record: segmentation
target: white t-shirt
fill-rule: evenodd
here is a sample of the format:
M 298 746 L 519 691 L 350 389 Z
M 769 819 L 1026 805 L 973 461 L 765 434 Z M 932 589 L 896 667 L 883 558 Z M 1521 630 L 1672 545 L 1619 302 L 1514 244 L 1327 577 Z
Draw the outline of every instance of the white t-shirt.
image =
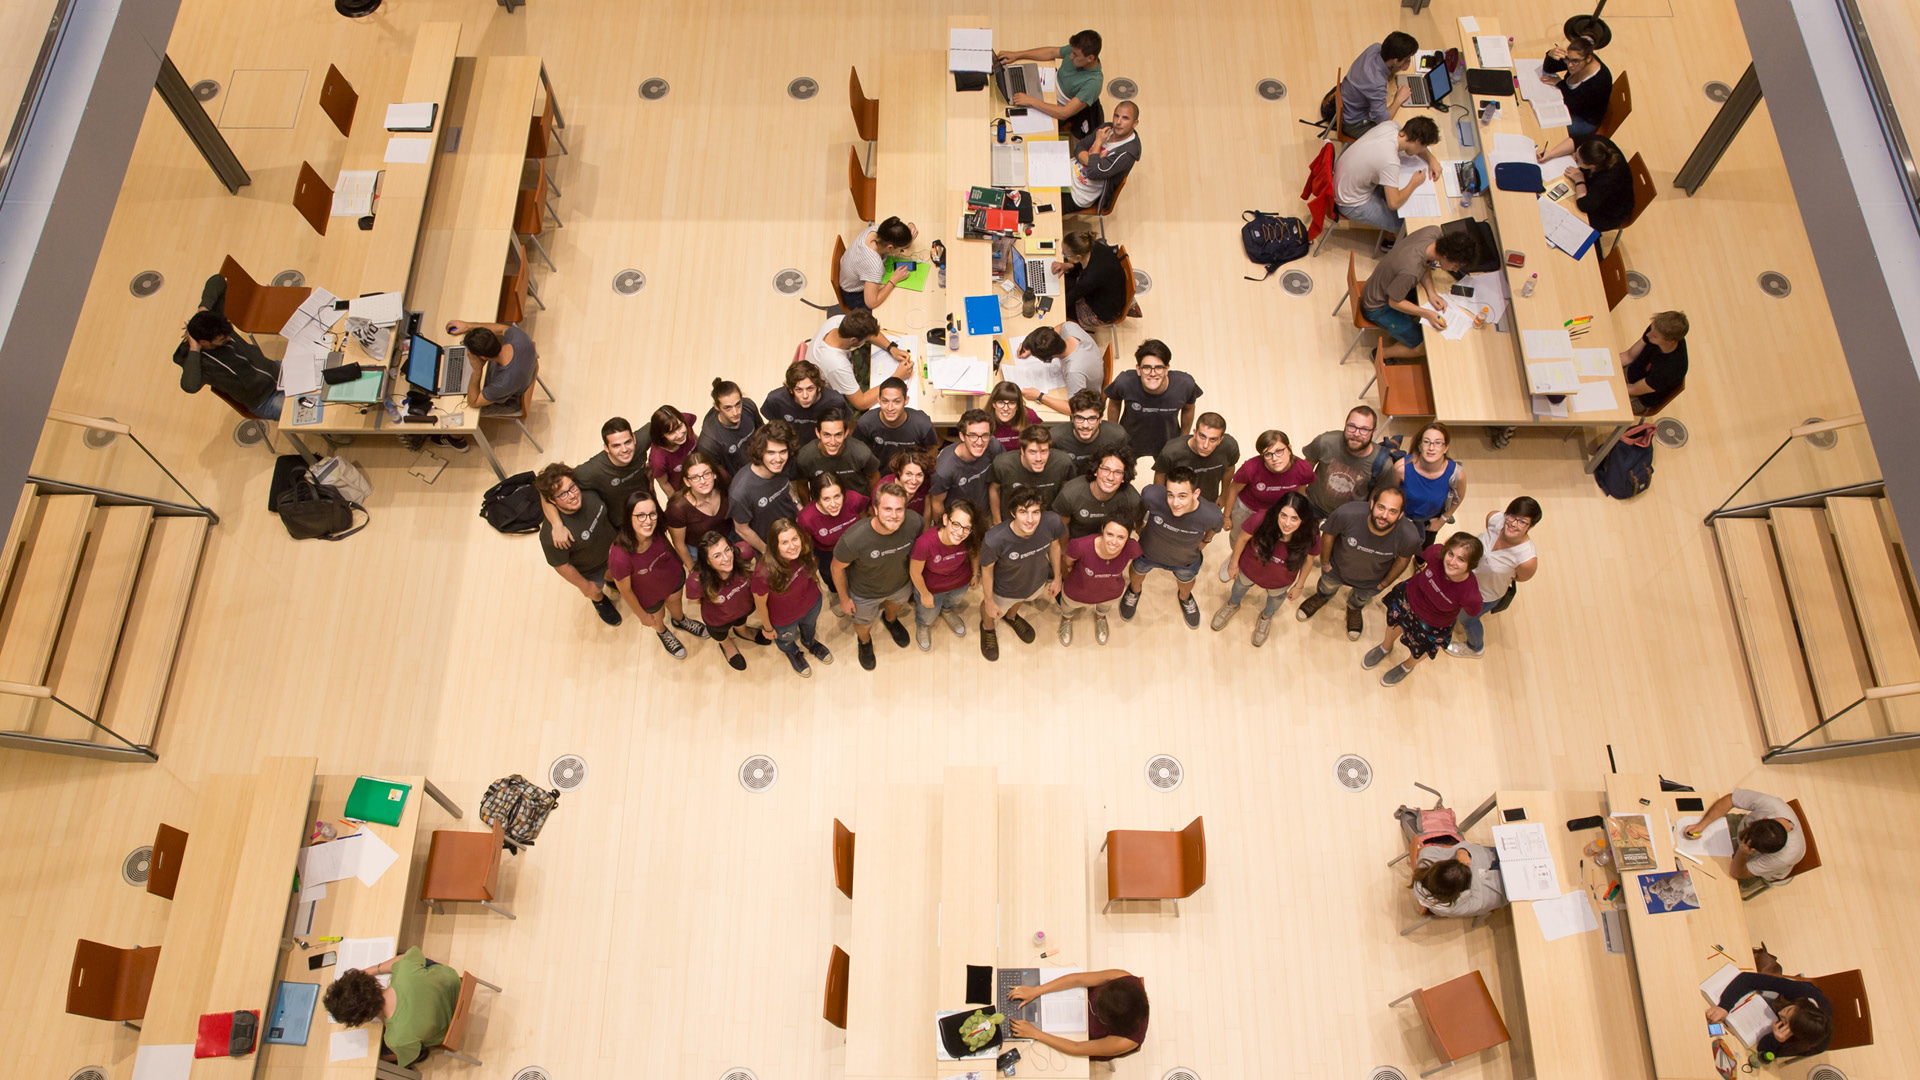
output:
M 1086 176 L 1085 169 L 1076 159 L 1071 170 L 1071 184 L 1076 204 L 1083 207 L 1096 206 L 1106 193 L 1108 181 L 1104 179 L 1091 179 Z M 1126 145 L 1134 141 L 1138 136 L 1130 134 L 1126 139 L 1111 141 L 1104 147 L 1109 150 Z
M 885 278 L 883 258 L 867 244 L 868 239 L 875 231 L 875 226 L 868 226 L 849 246 L 841 260 L 839 270 L 839 286 L 844 291 L 851 292 L 861 290 L 863 282 L 881 283 Z
M 1731 794 L 1731 806 L 1747 812 L 1747 825 L 1759 820 L 1778 819 L 1789 826 L 1786 842 L 1778 852 L 1751 855 L 1746 862 L 1747 871 L 1754 876 L 1776 883 L 1786 880 L 1806 853 L 1805 834 L 1801 824 L 1788 803 L 1771 795 L 1749 789 L 1736 789 Z
M 1535 545 L 1530 538 L 1512 547 L 1496 550 L 1495 544 L 1501 533 L 1504 521 L 1504 513 L 1496 513 L 1490 516 L 1488 525 L 1479 538 L 1483 545 L 1483 557 L 1474 572 L 1479 584 L 1483 601 L 1490 603 L 1499 599 L 1513 582 L 1520 566 L 1536 557 Z
M 820 369 L 823 379 L 828 386 L 844 395 L 856 394 L 860 390 L 850 359 L 849 350 L 835 347 L 826 341 L 829 332 L 838 329 L 845 315 L 834 315 L 824 321 L 810 342 L 806 358 Z
M 1397 187 L 1401 185 L 1401 161 L 1398 149 L 1399 126 L 1390 121 L 1378 124 L 1340 152 L 1335 162 L 1334 177 L 1335 200 L 1339 205 L 1354 206 L 1366 202 L 1376 188 L 1383 186 Z

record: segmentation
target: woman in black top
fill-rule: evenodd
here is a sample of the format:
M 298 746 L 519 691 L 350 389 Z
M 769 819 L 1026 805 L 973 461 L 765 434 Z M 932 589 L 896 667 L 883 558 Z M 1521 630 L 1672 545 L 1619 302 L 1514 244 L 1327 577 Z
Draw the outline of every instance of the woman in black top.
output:
M 1632 175 L 1619 149 L 1610 139 L 1596 135 L 1574 138 L 1576 146 L 1573 154 L 1576 164 L 1566 170 L 1566 176 L 1575 186 L 1576 204 L 1594 229 L 1603 232 L 1621 228 L 1632 215 L 1634 207 L 1634 195 Z
M 1576 137 L 1593 134 L 1605 116 L 1611 95 L 1612 79 L 1610 71 L 1598 57 L 1593 42 L 1587 38 L 1577 38 L 1564 47 L 1556 47 L 1548 52 L 1542 70 L 1542 81 L 1559 87 L 1571 117 L 1568 127 L 1569 134 Z
M 1064 273 L 1066 282 L 1066 306 L 1070 318 L 1087 328 L 1116 322 L 1124 315 L 1125 295 L 1124 270 L 1114 249 L 1084 231 L 1066 234 L 1062 244 L 1067 261 L 1053 263 L 1054 274 Z
M 1706 1018 L 1711 1024 L 1724 1020 L 1731 1008 L 1751 993 L 1763 994 L 1776 1015 L 1776 1021 L 1751 1049 L 1761 1061 L 1823 1053 L 1831 1042 L 1833 1011 L 1830 1002 L 1818 987 L 1811 982 L 1751 972 L 1742 972 L 1734 977 L 1724 989 L 1715 1005 L 1706 1010 Z

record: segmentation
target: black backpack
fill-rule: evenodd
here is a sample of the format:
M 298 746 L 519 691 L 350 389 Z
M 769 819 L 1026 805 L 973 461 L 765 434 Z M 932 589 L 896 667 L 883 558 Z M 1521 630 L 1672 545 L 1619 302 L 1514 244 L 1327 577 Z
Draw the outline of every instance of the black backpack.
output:
M 293 539 L 319 538 L 334 541 L 342 540 L 364 529 L 371 519 L 354 526 L 354 512 L 367 513 L 364 507 L 345 498 L 334 486 L 314 483 L 303 474 L 293 478 L 273 506 Z
M 543 519 L 539 497 L 533 485 L 534 473 L 528 471 L 511 476 L 490 488 L 484 494 L 479 515 L 498 531 L 511 534 L 536 533 Z
M 1628 499 L 1649 488 L 1654 470 L 1652 441 L 1655 428 L 1651 425 L 1641 424 L 1628 429 L 1595 470 L 1593 479 L 1607 496 L 1618 499 Z
M 1244 280 L 1263 281 L 1282 265 L 1308 255 L 1311 247 L 1305 223 L 1298 217 L 1281 217 L 1263 212 L 1250 210 L 1243 212 L 1242 242 L 1246 255 L 1252 262 L 1266 266 L 1266 273 L 1258 278 L 1247 276 Z

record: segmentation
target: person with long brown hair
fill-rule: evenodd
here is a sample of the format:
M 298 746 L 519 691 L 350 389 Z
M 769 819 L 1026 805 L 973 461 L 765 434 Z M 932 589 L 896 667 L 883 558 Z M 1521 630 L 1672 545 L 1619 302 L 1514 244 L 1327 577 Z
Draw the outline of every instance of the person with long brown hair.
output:
M 1461 532 L 1449 537 L 1444 545 L 1430 545 L 1422 554 L 1420 564 L 1408 578 L 1393 588 L 1384 599 L 1388 626 L 1381 644 L 1370 650 L 1362 660 L 1363 669 L 1371 670 L 1389 657 L 1395 645 L 1404 642 L 1410 653 L 1409 658 L 1382 675 L 1382 685 L 1393 686 L 1403 681 L 1414 667 L 1437 654 L 1449 642 L 1457 616 L 1462 613 L 1479 614 L 1483 606 L 1479 585 L 1473 574 L 1483 555 L 1482 541 L 1472 534 Z
M 683 475 L 685 460 L 698 448 L 694 429 L 695 417 L 670 405 L 663 405 L 652 414 L 649 425 L 650 441 L 647 461 L 648 473 L 669 492 L 677 492 L 684 487 Z
M 706 451 L 700 450 L 688 455 L 683 465 L 684 486 L 667 501 L 663 513 L 668 532 L 687 570 L 691 572 L 698 559 L 698 538 L 709 531 L 716 531 L 730 539 L 737 536 L 730 514 L 731 506 L 726 494 L 727 476 L 718 459 Z
M 822 605 L 820 573 L 813 547 L 805 532 L 790 519 L 782 518 L 768 526 L 766 555 L 753 570 L 751 586 L 754 605 L 761 621 L 773 630 L 775 646 L 786 655 L 796 674 L 809 679 L 812 673 L 802 647 L 823 664 L 832 664 L 832 653 L 814 637 Z
M 707 636 L 703 624 L 685 617 L 681 592 L 687 577 L 682 557 L 664 529 L 658 502 L 650 490 L 640 489 L 630 492 L 609 555 L 609 576 L 630 608 L 638 613 L 641 622 L 656 632 L 664 649 L 677 659 L 685 659 L 686 649 L 673 631 L 673 626 L 697 637 Z M 670 628 L 661 615 L 663 607 L 673 622 Z
M 1237 571 L 1229 597 L 1212 618 L 1212 630 L 1222 631 L 1234 617 L 1248 591 L 1256 585 L 1265 590 L 1266 600 L 1252 633 L 1252 645 L 1262 646 L 1270 635 L 1272 619 L 1287 599 L 1299 598 L 1305 587 L 1303 571 L 1309 559 L 1319 553 L 1319 538 L 1312 506 L 1301 490 L 1288 491 L 1271 508 L 1259 511 L 1234 530 L 1232 551 L 1227 563 Z
M 1041 423 L 1037 412 L 1026 406 L 1024 395 L 1016 383 L 1003 381 L 994 386 L 988 398 L 987 409 L 993 423 L 992 435 L 998 443 L 1000 452 L 1011 452 L 1019 447 L 1022 433 L 1027 427 Z
M 926 517 L 928 498 L 931 489 L 928 482 L 934 471 L 934 455 L 928 451 L 904 451 L 893 454 L 888 464 L 889 471 L 878 479 L 873 490 L 890 483 L 898 483 L 907 493 L 907 509 Z
M 964 637 L 967 629 L 958 614 L 963 596 L 977 580 L 979 548 L 984 534 L 979 509 L 965 499 L 954 499 L 944 507 L 938 525 L 923 532 L 914 543 L 909 564 L 909 578 L 913 587 L 917 645 L 923 652 L 932 649 L 930 628 L 936 617 L 942 618 L 957 637 Z
M 695 541 L 700 553 L 694 573 L 689 577 L 686 596 L 700 601 L 702 622 L 732 668 L 745 671 L 746 661 L 730 638 L 736 635 L 758 645 L 770 645 L 773 639 L 762 629 L 746 630 L 746 623 L 756 608 L 751 586 L 755 551 L 742 543 L 738 543 L 715 531 L 707 531 Z
M 814 478 L 809 486 L 810 502 L 799 510 L 796 523 L 809 540 L 817 559 L 823 556 L 829 560 L 840 537 L 859 521 L 870 504 L 870 500 L 859 492 L 847 490 L 833 473 L 824 473 Z M 830 574 L 823 572 L 822 583 L 833 601 L 836 615 L 844 616 L 837 603 L 839 597 L 834 588 Z

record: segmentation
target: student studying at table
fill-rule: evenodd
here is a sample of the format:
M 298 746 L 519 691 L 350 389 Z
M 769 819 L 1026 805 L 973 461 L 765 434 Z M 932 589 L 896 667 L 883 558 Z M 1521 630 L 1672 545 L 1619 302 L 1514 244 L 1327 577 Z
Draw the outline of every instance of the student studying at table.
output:
M 1017 92 L 1010 105 L 1034 109 L 1067 124 L 1070 136 L 1076 140 L 1087 137 L 1105 121 L 1100 102 L 1100 92 L 1104 84 L 1099 58 L 1102 46 L 1101 35 L 1089 29 L 1073 34 L 1067 46 L 996 52 L 995 61 L 1001 63 L 1062 61 L 1057 70 L 1060 104 L 1051 104 L 1031 95 Z
M 1566 138 L 1551 148 L 1537 151 L 1537 159 L 1544 161 L 1571 154 L 1575 163 L 1563 171 L 1565 178 L 1573 184 L 1576 206 L 1587 217 L 1589 225 L 1601 232 L 1621 228 L 1632 215 L 1634 207 L 1633 178 L 1621 152 L 1610 139 L 1597 135 Z
M 1564 102 L 1572 118 L 1566 127 L 1570 135 L 1577 137 L 1593 134 L 1604 118 L 1610 100 L 1613 79 L 1610 71 L 1597 55 L 1597 47 L 1591 38 L 1577 36 L 1565 46 L 1556 46 L 1549 50 L 1542 67 L 1541 81 L 1559 88 Z
M 1369 45 L 1352 63 L 1340 83 L 1341 114 L 1338 120 L 1342 132 L 1350 138 L 1357 139 L 1379 124 L 1389 122 L 1409 96 L 1407 87 L 1394 88 L 1397 76 L 1409 68 L 1419 48 L 1417 40 L 1405 32 L 1395 31 L 1388 34 L 1381 42 Z
M 1150 1006 L 1143 979 L 1120 968 L 1064 975 L 1042 985 L 1010 988 L 1009 997 L 1018 1006 L 1045 994 L 1079 988 L 1087 989 L 1088 1011 L 1088 1040 L 1080 1041 L 1048 1034 L 1027 1021 L 1014 1020 L 1011 1033 L 1014 1038 L 1030 1039 L 1067 1054 L 1106 1062 L 1138 1051 L 1144 1040 L 1150 1020 Z
M 351 969 L 340 972 L 323 997 L 327 1016 L 349 1027 L 357 1027 L 381 1019 L 381 1060 L 405 1067 L 415 1064 L 444 1039 L 459 997 L 461 977 L 454 969 L 426 958 L 417 945 L 402 955 L 366 969 Z M 382 988 L 375 976 L 389 973 L 391 986 Z
M 1821 990 L 1812 982 L 1752 972 L 1741 972 L 1728 983 L 1715 1004 L 1707 1009 L 1705 1015 L 1708 1022 L 1717 1023 L 1726 1019 L 1730 1010 L 1751 994 L 1761 994 L 1776 1016 L 1775 1022 L 1750 1050 L 1762 1063 L 1782 1058 L 1807 1056 L 1824 1052 L 1832 1041 L 1833 1007 Z
M 903 256 L 917 236 L 917 227 L 894 216 L 875 225 L 871 225 L 857 236 L 840 260 L 837 284 L 842 305 L 851 311 L 876 308 L 891 296 L 897 286 L 911 275 L 913 268 L 903 263 L 897 266 L 890 277 L 885 270 L 885 258 Z

